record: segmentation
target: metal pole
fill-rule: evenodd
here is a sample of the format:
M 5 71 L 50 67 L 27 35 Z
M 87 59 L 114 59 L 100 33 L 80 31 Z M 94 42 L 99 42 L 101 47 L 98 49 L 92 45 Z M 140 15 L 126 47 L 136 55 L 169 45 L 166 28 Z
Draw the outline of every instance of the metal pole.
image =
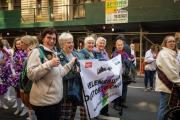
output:
M 85 112 L 88 113 L 87 118 L 88 116 L 88 120 L 91 120 L 90 114 L 88 106 L 88 104 L 85 98 L 85 93 L 83 88 L 82 91 L 83 97 L 85 102 L 84 107 L 87 107 L 84 109 L 88 110 Z
M 154 43 L 148 38 L 144 35 L 143 36 L 144 40 L 145 39 L 152 44 L 156 44 Z
M 140 74 L 141 76 L 142 68 L 142 46 L 143 42 L 142 44 L 143 35 L 142 28 L 141 24 L 139 25 L 140 29 Z
M 36 21 L 36 13 L 35 13 L 37 9 L 35 8 L 33 8 L 33 10 L 34 16 L 33 14 L 34 20 L 34 24 Z

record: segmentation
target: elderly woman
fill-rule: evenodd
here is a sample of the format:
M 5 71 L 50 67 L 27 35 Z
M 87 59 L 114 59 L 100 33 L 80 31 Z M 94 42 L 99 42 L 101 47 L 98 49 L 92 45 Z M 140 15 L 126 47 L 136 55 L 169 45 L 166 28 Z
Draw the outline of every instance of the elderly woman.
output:
M 96 53 L 95 52 L 96 56 L 95 57 L 99 59 L 105 60 L 109 60 L 109 58 L 108 54 L 105 49 L 106 43 L 106 39 L 103 37 L 98 37 L 96 41 L 96 48 L 94 49 Z
M 72 58 L 69 63 L 68 63 L 63 66 L 61 64 L 56 52 L 54 50 L 55 45 L 57 41 L 57 35 L 58 37 L 56 30 L 52 28 L 46 28 L 41 35 L 42 45 L 40 45 L 40 48 L 33 49 L 28 58 L 27 65 L 27 75 L 29 79 L 33 81 L 32 87 L 30 93 L 30 102 L 32 105 L 33 110 L 34 110 L 38 120 L 51 120 L 49 119 L 55 120 L 59 120 L 59 105 L 61 100 L 63 96 L 63 88 L 62 77 L 66 75 L 71 69 L 76 59 L 77 58 L 73 57 Z
M 124 38 L 123 40 L 120 36 L 116 41 L 116 49 L 113 53 L 112 56 L 115 57 L 118 55 L 121 55 L 122 61 L 122 81 L 123 85 L 122 92 L 122 97 L 117 98 L 115 101 L 114 107 L 115 109 L 120 111 L 119 113 L 121 116 L 122 112 L 121 107 L 127 108 L 126 101 L 127 93 L 128 89 L 128 85 L 129 85 L 131 81 L 130 80 L 129 73 L 127 72 L 130 72 L 126 70 L 129 70 L 131 65 L 131 61 L 130 57 L 126 51 L 125 48 Z M 128 75 L 126 74 L 128 73 Z
M 84 59 L 95 59 L 95 55 L 93 50 L 94 48 L 95 43 L 95 39 L 91 36 L 89 36 L 85 38 L 84 43 L 84 48 L 81 50 L 80 51 L 81 54 L 82 52 Z
M 79 70 L 80 65 L 76 63 L 73 67 L 68 73 L 68 74 L 63 77 L 63 99 L 60 105 L 61 109 L 60 114 L 60 120 L 72 120 L 75 118 L 76 108 L 77 110 L 77 105 L 83 105 L 82 94 L 82 87 L 80 75 Z M 64 65 L 68 63 L 73 57 L 77 57 L 77 59 L 82 59 L 78 52 L 74 49 L 74 47 L 73 36 L 69 33 L 63 32 L 59 37 L 59 43 L 61 47 L 61 51 L 58 56 L 60 59 L 61 64 Z M 77 86 L 76 87 L 77 89 L 73 91 L 73 95 L 74 94 L 75 94 L 79 96 L 79 100 L 74 98 L 75 97 L 70 96 L 70 92 L 72 92 L 72 91 L 70 91 L 71 88 L 69 87 L 73 84 Z M 84 116 L 81 115 L 81 118 L 82 120 L 86 118 L 86 114 L 82 115 Z M 76 81 L 76 85 L 75 83 Z
M 105 49 L 106 43 L 106 39 L 103 37 L 98 37 L 96 41 L 96 48 L 94 49 L 95 53 L 95 57 L 100 60 L 109 60 L 109 58 L 108 54 Z M 101 111 L 100 113 L 103 115 L 108 116 L 109 116 L 108 111 L 108 105 L 106 105 Z
M 160 94 L 160 102 L 158 115 L 157 120 L 164 120 L 164 116 L 165 114 L 168 110 L 168 104 L 170 96 L 173 93 L 172 88 L 172 84 L 177 83 L 179 84 L 180 82 L 179 70 L 180 66 L 179 67 L 178 62 L 176 56 L 177 56 L 176 45 L 174 36 L 166 36 L 163 41 L 162 45 L 162 49 L 159 53 L 156 60 L 157 70 L 156 79 L 156 83 L 155 90 L 159 92 Z
M 94 50 L 95 40 L 92 36 L 89 36 L 85 38 L 84 43 L 84 48 L 80 50 L 80 52 L 83 56 L 83 59 L 96 59 L 96 57 L 94 56 L 96 56 L 94 51 L 93 48 Z M 85 116 L 86 112 L 85 114 L 85 108 L 84 107 L 80 107 L 80 113 L 83 117 L 83 113 Z M 85 120 L 88 118 L 84 119 Z

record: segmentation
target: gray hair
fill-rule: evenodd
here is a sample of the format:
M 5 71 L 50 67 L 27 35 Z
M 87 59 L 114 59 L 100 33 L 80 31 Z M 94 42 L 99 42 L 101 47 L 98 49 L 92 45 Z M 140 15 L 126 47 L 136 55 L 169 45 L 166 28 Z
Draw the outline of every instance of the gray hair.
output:
M 73 38 L 72 34 L 67 32 L 65 32 L 61 33 L 61 35 L 59 37 L 58 41 L 61 48 L 62 48 L 62 47 L 67 40 L 73 40 Z
M 98 37 L 96 41 L 96 45 L 99 44 L 100 40 L 101 41 L 105 42 L 105 47 L 106 45 L 106 39 L 103 37 Z
M 91 36 L 89 36 L 85 38 L 84 43 L 85 48 L 87 44 L 90 40 L 91 41 L 95 43 L 95 39 Z

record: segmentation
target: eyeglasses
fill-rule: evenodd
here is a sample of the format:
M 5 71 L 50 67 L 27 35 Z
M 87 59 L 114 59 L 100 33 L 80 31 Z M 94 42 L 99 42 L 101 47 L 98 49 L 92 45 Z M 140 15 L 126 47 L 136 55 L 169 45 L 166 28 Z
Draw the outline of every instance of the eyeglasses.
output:
M 50 40 L 53 40 L 51 39 L 56 40 L 56 37 L 47 36 L 46 38 Z

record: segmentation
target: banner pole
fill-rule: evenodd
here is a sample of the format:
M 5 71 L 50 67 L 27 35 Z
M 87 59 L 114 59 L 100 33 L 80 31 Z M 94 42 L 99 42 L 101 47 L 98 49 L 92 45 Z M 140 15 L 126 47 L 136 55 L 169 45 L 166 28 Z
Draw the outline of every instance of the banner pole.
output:
M 91 120 L 89 111 L 88 107 L 86 99 L 85 101 L 85 97 L 84 88 L 82 91 L 84 98 L 86 106 L 85 104 L 85 106 L 88 114 L 89 120 Z

